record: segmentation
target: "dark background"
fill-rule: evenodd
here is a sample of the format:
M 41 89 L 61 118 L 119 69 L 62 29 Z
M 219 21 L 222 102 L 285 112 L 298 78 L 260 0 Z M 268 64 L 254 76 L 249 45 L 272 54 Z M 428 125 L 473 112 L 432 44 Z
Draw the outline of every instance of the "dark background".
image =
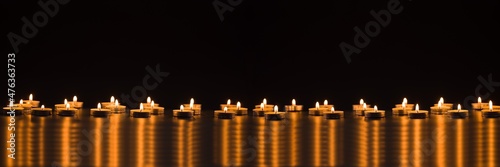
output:
M 410 103 L 418 103 L 426 110 L 442 96 L 449 103 L 462 103 L 467 96 L 476 96 L 475 88 L 482 83 L 477 79 L 480 75 L 487 79 L 488 74 L 492 74 L 493 81 L 500 81 L 500 73 L 497 60 L 500 32 L 498 13 L 499 2 L 491 0 L 441 1 L 400 0 L 403 12 L 392 16 L 390 24 L 381 31 L 360 54 L 354 54 L 349 65 L 338 46 L 343 41 L 353 45 L 354 26 L 364 29 L 366 22 L 374 20 L 369 11 L 387 9 L 387 1 L 357 1 L 353 0 L 323 1 L 274 1 L 244 0 L 231 11 L 225 12 L 223 22 L 219 18 L 211 0 L 155 1 L 104 1 L 73 1 L 61 6 L 56 16 L 50 19 L 27 44 L 21 44 L 16 55 L 16 101 L 21 98 L 26 99 L 30 93 L 48 107 L 77 95 L 86 107 L 94 107 L 99 101 L 108 101 L 110 96 L 118 97 L 122 94 L 130 94 L 134 87 L 142 85 L 142 79 L 149 74 L 144 68 L 160 65 L 161 71 L 171 73 L 155 89 L 147 91 L 147 95 L 166 108 L 177 108 L 192 97 L 206 109 L 215 109 L 230 97 L 234 102 L 241 101 L 245 107 L 252 108 L 266 98 L 270 104 L 286 105 L 293 98 L 307 107 L 313 107 L 315 102 L 327 99 L 339 110 L 348 110 L 362 98 L 370 104 L 379 105 L 379 109 L 388 110 L 406 96 Z M 41 10 L 36 1 L 24 1 L 4 0 L 1 6 L 6 18 L 2 19 L 3 43 L 1 48 L 4 55 L 14 52 L 6 35 L 10 32 L 20 35 L 24 16 L 31 20 L 34 13 Z M 479 91 L 484 94 L 489 93 L 486 99 L 500 101 L 497 91 L 483 88 Z

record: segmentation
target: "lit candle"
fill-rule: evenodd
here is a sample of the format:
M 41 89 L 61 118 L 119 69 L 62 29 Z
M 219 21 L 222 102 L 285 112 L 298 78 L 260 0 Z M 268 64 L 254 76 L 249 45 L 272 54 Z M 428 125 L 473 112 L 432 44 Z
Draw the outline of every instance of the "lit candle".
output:
M 266 120 L 281 120 L 285 118 L 285 112 L 282 112 L 278 111 L 278 107 L 276 104 L 273 108 L 273 112 L 266 112 L 265 115 Z
M 236 112 L 230 111 L 228 111 L 228 107 L 227 106 L 222 109 L 224 110 L 215 110 L 214 112 L 214 116 L 220 119 L 232 119 L 234 117 L 235 113 Z
M 420 119 L 427 118 L 428 116 L 428 111 L 426 110 L 421 110 L 420 111 L 419 106 L 417 103 L 415 106 L 415 110 L 411 111 L 408 111 L 408 115 L 410 119 Z
M 265 113 L 269 111 L 269 109 L 267 108 L 265 108 L 265 104 L 266 103 L 262 102 L 259 107 L 254 108 L 253 111 L 255 112 L 253 112 L 255 116 L 265 116 Z
M 33 94 L 30 94 L 28 98 L 28 101 L 25 103 L 31 105 L 30 107 L 36 108 L 39 107 L 39 102 L 41 102 L 33 99 Z
M 482 114 L 483 117 L 488 118 L 495 118 L 500 117 L 500 111 L 499 107 L 494 106 L 491 100 L 490 100 L 488 104 L 489 108 L 487 109 L 485 109 L 481 110 Z
M 411 110 L 413 108 L 413 104 L 408 104 L 408 102 L 407 98 L 404 98 L 402 103 L 400 104 L 396 104 L 394 108 L 392 110 L 393 115 L 397 115 L 398 116 L 403 115 L 407 115 L 409 110 Z
M 155 115 L 160 115 L 164 114 L 164 107 L 162 107 L 155 105 L 158 104 L 153 101 L 151 101 L 150 107 L 152 111 L 152 114 Z
M 9 116 L 22 116 L 23 114 L 23 112 L 24 108 L 18 105 L 14 105 L 14 102 L 12 101 L 10 101 L 8 106 L 4 107 L 3 109 L 4 113 L 2 114 Z
M 45 106 L 43 105 L 39 108 L 33 108 L 32 111 L 32 115 L 37 116 L 47 116 L 51 115 L 52 109 L 50 108 L 45 108 Z
M 318 103 L 317 101 L 314 108 L 309 108 L 309 115 L 318 116 L 323 115 L 323 112 L 324 108 L 320 107 L 319 101 Z
M 83 104 L 83 102 L 81 102 L 77 101 L 77 96 L 73 96 L 73 102 L 71 103 L 71 107 L 78 109 L 81 109 Z
M 220 109 L 223 110 L 225 106 L 226 107 L 229 109 L 227 110 L 235 110 L 237 106 L 236 105 L 232 105 L 231 102 L 231 101 L 232 100 L 228 99 L 226 104 L 220 104 Z
M 363 99 L 360 99 L 359 104 L 354 104 L 353 106 L 353 110 L 357 116 L 363 116 L 365 115 L 365 111 L 368 109 L 370 109 L 371 105 L 367 104 Z
M 265 105 L 262 107 L 258 106 L 260 105 L 255 105 L 255 108 L 260 108 L 258 107 L 263 108 L 265 109 L 263 110 L 272 111 L 274 106 L 273 104 L 268 104 L 268 100 L 265 98 L 261 101 L 263 102 L 261 103 Z
M 373 110 L 369 110 L 365 111 L 365 118 L 376 119 L 380 118 L 384 118 L 385 116 L 385 111 L 383 110 L 378 110 L 377 106 L 375 105 L 374 104 Z
M 326 119 L 338 119 L 344 117 L 344 112 L 342 111 L 336 111 L 334 107 L 332 106 L 329 112 L 326 112 L 326 110 L 323 114 Z
M 32 105 L 25 102 L 24 101 L 23 99 L 20 99 L 18 106 L 23 108 L 23 110 L 31 110 L 32 106 Z
M 115 101 L 115 97 L 113 95 L 112 97 L 111 95 L 110 100 L 109 102 L 102 102 L 101 104 L 102 108 L 107 108 L 111 105 L 114 105 Z
M 174 109 L 173 112 L 173 116 L 179 118 L 193 118 L 194 114 L 194 111 L 192 110 L 186 110 L 184 109 L 184 105 L 180 105 L 180 109 Z
M 201 104 L 199 104 L 195 103 L 194 98 L 191 98 L 189 104 L 183 104 L 190 107 L 188 108 L 194 112 L 194 115 L 200 115 L 201 113 Z
M 60 116 L 74 116 L 76 113 L 77 109 L 72 107 L 69 103 L 66 103 L 65 108 L 63 109 L 57 110 L 55 110 L 59 112 L 57 114 Z
M 488 107 L 488 103 L 482 103 L 482 101 L 481 97 L 478 97 L 477 99 L 477 103 L 472 103 L 472 106 L 473 110 L 479 110 L 479 111 L 483 110 L 483 109 Z
M 441 97 L 437 104 L 433 105 L 435 106 L 430 107 L 430 109 L 432 114 L 437 114 L 439 115 L 444 114 L 449 110 L 452 108 L 453 104 L 447 103 L 445 103 L 443 97 Z
M 119 99 L 114 99 L 114 103 L 111 104 L 106 106 L 106 107 L 103 108 L 108 109 L 109 109 L 111 113 L 117 114 L 121 113 L 125 113 L 126 111 L 126 106 L 122 105 L 121 106 L 118 100 Z
M 248 113 L 248 109 L 241 106 L 241 103 L 238 101 L 236 105 L 235 115 L 247 115 Z
M 468 110 L 463 110 L 462 111 L 461 106 L 459 103 L 456 110 L 448 110 L 448 115 L 452 118 L 466 118 L 468 115 Z
M 101 103 L 98 103 L 97 106 L 97 108 L 92 108 L 90 114 L 95 117 L 107 117 L 111 112 L 111 110 L 109 109 L 102 108 Z
M 130 110 L 132 117 L 137 118 L 149 118 L 151 115 L 151 110 L 147 109 L 145 109 L 143 104 L 141 102 L 140 105 L 139 109 L 134 109 Z
M 302 111 L 302 107 L 303 107 L 302 105 L 298 105 L 297 106 L 296 101 L 297 100 L 293 99 L 292 98 L 291 105 L 285 105 L 285 111 L 288 112 L 298 112 Z

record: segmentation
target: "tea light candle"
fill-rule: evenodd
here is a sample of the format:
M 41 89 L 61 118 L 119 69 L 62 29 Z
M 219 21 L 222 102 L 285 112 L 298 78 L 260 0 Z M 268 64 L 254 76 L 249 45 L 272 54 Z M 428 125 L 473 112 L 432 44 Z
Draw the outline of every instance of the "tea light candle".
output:
M 147 109 L 151 109 L 151 103 L 154 101 L 150 98 L 152 97 L 147 97 L 146 103 L 143 103 L 144 108 Z M 160 104 L 156 103 L 152 105 L 155 107 L 159 107 L 159 105 Z
M 369 105 L 365 103 L 363 103 L 361 108 L 359 108 L 356 110 L 355 111 L 356 115 L 359 116 L 365 116 L 365 112 L 368 110 L 372 110 L 374 108 L 369 108 L 370 105 Z
M 290 112 L 298 112 L 302 111 L 303 106 L 302 105 L 298 105 L 296 104 L 296 100 L 294 99 L 292 99 L 291 105 L 285 105 L 285 111 Z
M 488 103 L 482 103 L 482 101 L 481 97 L 478 97 L 477 102 L 478 103 L 472 103 L 472 106 L 473 110 L 477 110 L 481 111 L 481 110 L 489 108 L 488 107 Z
M 431 113 L 436 114 L 443 114 L 447 112 L 451 107 L 449 107 L 453 105 L 452 104 L 446 103 L 446 106 L 443 99 L 441 96 L 441 98 L 435 106 L 430 107 L 431 111 Z
M 383 110 L 378 110 L 377 106 L 375 105 L 373 109 L 374 110 L 371 110 L 365 111 L 365 117 L 368 118 L 381 118 L 385 117 L 385 111 Z
M 268 99 L 264 98 L 261 104 L 263 104 L 263 106 L 261 105 L 256 105 L 255 108 L 264 108 L 264 110 L 268 110 L 272 111 L 274 106 L 273 104 L 269 104 L 268 105 L 267 100 Z
M 236 105 L 236 109 L 234 110 L 235 114 L 236 115 L 246 115 L 248 114 L 248 110 L 247 108 L 241 107 L 241 103 L 238 101 Z
M 72 108 L 70 104 L 68 103 L 66 103 L 66 105 L 64 109 L 62 109 L 58 110 L 58 115 L 61 116 L 73 116 L 75 115 L 77 110 L 76 108 Z
M 324 117 L 327 119 L 338 119 L 344 117 L 344 112 L 342 111 L 335 111 L 334 107 L 332 106 L 330 111 L 328 113 L 327 111 L 323 112 Z
M 309 115 L 318 116 L 323 115 L 323 113 L 324 109 L 320 107 L 319 102 L 316 102 L 315 107 L 316 108 L 309 108 Z
M 83 105 L 83 102 L 81 102 L 77 101 L 77 96 L 73 96 L 73 102 L 69 105 L 72 105 L 70 106 L 77 109 L 81 109 Z
M 192 118 L 194 115 L 194 111 L 192 110 L 184 110 L 184 106 L 182 105 L 181 104 L 180 109 L 176 110 L 173 110 L 173 115 L 174 117 L 183 118 Z
M 319 107 L 324 109 L 322 110 L 329 110 L 332 106 L 333 108 L 333 105 L 329 105 L 328 102 L 328 100 L 324 100 L 324 102 L 322 106 Z
M 111 95 L 110 100 L 109 102 L 103 102 L 101 103 L 102 107 L 102 108 L 106 108 L 110 105 L 114 105 L 115 103 L 115 98 L 116 97 L 112 96 Z
M 273 110 L 269 110 L 269 108 L 264 107 L 267 106 L 263 103 L 260 103 L 262 104 L 258 107 L 252 110 L 255 112 L 253 112 L 255 116 L 265 116 L 265 113 Z
M 39 107 L 39 102 L 41 101 L 33 100 L 33 94 L 30 94 L 27 101 L 25 99 L 25 103 L 31 105 L 31 107 L 35 108 Z
M 62 104 L 55 104 L 56 111 L 60 109 L 64 109 L 66 107 L 66 103 L 67 105 L 68 103 L 67 99 L 64 99 L 64 103 Z
M 285 118 L 285 113 L 287 112 L 282 112 L 278 111 L 278 106 L 275 105 L 274 107 L 274 111 L 272 112 L 266 112 L 265 115 L 266 120 L 281 120 Z
M 39 116 L 47 116 L 51 115 L 52 111 L 52 109 L 50 108 L 45 108 L 45 106 L 43 105 L 39 108 L 32 108 L 32 115 Z
M 126 106 L 122 105 L 121 106 L 118 100 L 118 99 L 115 99 L 114 103 L 110 105 L 108 105 L 104 108 L 110 110 L 111 113 L 116 113 L 114 114 L 121 113 L 125 113 L 126 111 Z
M 353 111 L 360 111 L 367 108 L 371 107 L 368 103 L 367 105 L 363 99 L 360 99 L 359 104 L 354 104 L 353 107 Z
M 5 115 L 10 116 L 8 115 L 13 116 L 12 114 L 15 114 L 15 116 L 21 116 L 23 113 L 24 108 L 17 105 L 14 105 L 13 101 L 10 101 L 9 105 L 8 106 L 3 108 L 4 114 Z
M 231 101 L 232 100 L 228 99 L 226 104 L 220 104 L 221 110 L 224 110 L 225 107 L 229 108 L 227 109 L 230 110 L 234 110 L 236 107 L 236 105 L 232 105 L 231 102 Z
M 144 106 L 141 102 L 139 109 L 133 109 L 129 111 L 131 112 L 133 117 L 136 118 L 149 118 L 150 116 L 150 114 L 151 110 L 144 109 Z
M 395 106 L 396 107 L 392 109 L 393 115 L 407 115 L 409 110 L 411 110 L 412 107 L 413 109 L 413 104 L 408 104 L 407 98 L 404 98 L 402 103 L 400 104 L 398 104 Z
M 189 106 L 189 110 L 192 110 L 193 111 L 195 115 L 200 115 L 201 113 L 201 104 L 198 104 L 194 103 L 194 98 L 192 98 L 191 97 L 190 102 L 189 104 L 183 104 Z
M 461 106 L 459 103 L 457 106 L 457 110 L 448 110 L 448 115 L 452 118 L 466 118 L 468 115 L 468 110 L 463 110 L 462 111 Z
M 232 119 L 234 117 L 235 113 L 236 112 L 228 111 L 228 107 L 226 106 L 222 109 L 224 110 L 215 110 L 214 112 L 214 116 L 220 119 Z
M 150 107 L 152 111 L 152 114 L 155 115 L 160 115 L 164 114 L 164 107 L 156 106 L 155 107 L 156 103 L 153 101 L 151 101 Z
M 408 115 L 410 119 L 420 119 L 427 118 L 428 116 L 428 111 L 426 110 L 419 110 L 419 106 L 417 103 L 415 106 L 415 110 L 411 111 L 408 111 Z
M 23 99 L 20 99 L 18 106 L 22 107 L 24 111 L 25 110 L 31 110 L 32 106 L 31 104 L 28 104 L 23 101 Z
M 92 111 L 90 112 L 92 116 L 99 117 L 107 117 L 111 112 L 111 110 L 109 109 L 102 109 L 101 103 L 98 103 L 97 108 L 93 108 L 89 111 Z
M 483 109 L 482 112 L 483 117 L 488 118 L 495 118 L 500 117 L 500 109 L 495 109 L 491 100 L 489 102 L 489 109 Z

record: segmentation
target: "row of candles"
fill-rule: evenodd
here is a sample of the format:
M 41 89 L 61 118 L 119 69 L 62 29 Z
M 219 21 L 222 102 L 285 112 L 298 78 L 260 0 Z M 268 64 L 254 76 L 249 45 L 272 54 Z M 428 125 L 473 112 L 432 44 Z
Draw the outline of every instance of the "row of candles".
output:
M 286 112 L 294 112 L 303 111 L 303 106 L 296 104 L 296 100 L 292 99 L 291 105 L 285 105 L 285 111 L 279 111 L 277 105 L 268 104 L 265 97 L 260 105 L 256 105 L 253 110 L 253 115 L 262 116 L 270 120 L 280 120 L 284 118 Z M 52 109 L 44 106 L 39 107 L 40 101 L 33 100 L 33 95 L 30 93 L 28 100 L 20 100 L 19 104 L 15 104 L 11 101 L 8 106 L 4 108 L 5 113 L 14 113 L 17 115 L 22 115 L 22 111 L 29 111 L 32 115 L 41 116 L 52 115 Z M 98 117 L 106 117 L 110 114 L 126 113 L 126 106 L 120 104 L 112 95 L 110 101 L 106 102 L 98 103 L 97 108 L 90 109 L 90 115 Z M 392 114 L 408 116 L 410 118 L 426 118 L 430 115 L 428 110 L 420 110 L 418 104 L 410 104 L 405 97 L 401 104 L 396 104 L 392 110 Z M 445 114 L 449 115 L 453 118 L 464 118 L 468 116 L 468 110 L 461 109 L 460 103 L 455 110 L 452 103 L 445 103 L 442 97 L 437 103 L 430 107 L 430 113 L 437 114 Z M 221 119 L 230 119 L 237 115 L 248 115 L 248 108 L 242 107 L 239 101 L 234 105 L 229 98 L 227 103 L 220 105 L 220 110 L 214 110 L 214 116 Z M 160 106 L 148 97 L 145 103 L 140 103 L 139 109 L 130 109 L 130 116 L 138 118 L 164 114 L 164 107 Z M 309 115 L 318 116 L 323 116 L 328 119 L 338 119 L 344 117 L 344 111 L 335 110 L 334 106 L 330 104 L 325 100 L 321 106 L 319 102 L 316 102 L 315 107 L 308 110 Z M 367 118 L 385 118 L 385 110 L 379 110 L 375 104 L 373 107 L 360 98 L 359 104 L 353 104 L 353 112 L 358 116 L 363 116 Z M 75 95 L 72 102 L 68 102 L 65 98 L 63 104 L 55 104 L 55 111 L 57 115 L 66 116 L 73 116 L 77 111 L 82 110 L 83 102 L 77 100 Z M 192 97 L 190 103 L 181 105 L 179 109 L 173 109 L 173 116 L 181 118 L 190 118 L 201 114 L 201 104 L 195 104 Z M 473 110 L 481 111 L 484 117 L 500 117 L 500 106 L 494 106 L 491 100 L 487 103 L 483 103 L 481 98 L 479 97 L 476 103 L 472 103 Z M 183 106 L 189 106 L 187 109 Z

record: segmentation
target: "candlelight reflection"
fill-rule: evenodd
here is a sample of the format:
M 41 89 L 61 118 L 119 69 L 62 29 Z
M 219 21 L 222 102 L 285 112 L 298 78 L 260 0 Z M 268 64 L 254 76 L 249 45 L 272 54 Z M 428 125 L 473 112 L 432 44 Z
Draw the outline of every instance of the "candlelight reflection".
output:
M 302 158 L 299 153 L 303 151 L 298 147 L 301 145 L 299 141 L 303 140 L 301 133 L 302 133 L 301 129 L 297 124 L 300 122 L 298 121 L 301 117 L 300 116 L 301 113 L 296 113 L 288 112 L 289 116 L 287 121 L 289 121 L 290 128 L 286 128 L 289 129 L 289 135 L 285 140 L 289 141 L 288 152 L 289 152 L 290 166 L 297 166 L 302 163 L 300 161 Z
M 101 131 L 103 123 L 103 120 L 101 119 L 96 119 L 95 128 L 97 131 L 96 135 L 94 138 L 94 145 L 93 150 L 95 150 L 94 157 L 94 164 L 97 166 L 102 166 L 102 158 L 101 160 L 103 149 L 102 151 L 103 141 L 103 135 L 100 133 L 103 131 Z
M 446 144 L 447 138 L 446 132 L 447 130 L 447 117 L 443 115 L 434 115 L 435 126 L 435 133 L 432 134 L 432 136 L 435 141 L 436 142 L 431 144 L 435 144 L 436 150 L 436 156 L 433 156 L 433 160 L 435 161 L 435 165 L 441 167 L 443 167 L 447 165 L 447 157 L 446 148 L 447 142 Z
M 411 125 L 408 125 L 411 129 L 412 134 L 410 138 L 408 138 L 408 142 L 409 140 L 411 144 L 411 149 L 407 156 L 403 155 L 405 157 L 403 160 L 404 165 L 407 166 L 414 167 L 418 167 L 423 166 L 423 164 L 425 160 L 424 153 L 424 149 L 425 149 L 422 143 L 424 142 L 422 125 L 425 120 L 423 119 L 412 119 L 411 121 Z
M 117 115 L 116 116 L 112 116 L 106 121 L 109 121 L 109 129 L 107 129 L 109 133 L 109 139 L 107 143 L 108 143 L 109 149 L 109 158 L 107 166 L 113 166 L 117 167 L 121 166 L 120 161 L 121 151 L 121 147 L 120 147 L 122 142 L 120 139 L 120 122 L 121 118 Z
M 195 147 L 198 148 L 200 147 L 199 143 L 193 142 L 193 138 L 197 138 L 198 139 L 197 133 L 193 133 L 196 129 L 193 128 L 193 123 L 191 120 L 183 119 L 175 119 L 176 123 L 177 123 L 176 127 L 178 130 L 176 134 L 177 138 L 177 142 L 174 142 L 175 146 L 173 147 L 176 148 L 177 152 L 173 152 L 178 156 L 177 162 L 177 166 L 183 166 L 190 167 L 194 165 L 194 162 L 198 162 L 197 161 L 198 156 L 193 156 L 193 150 Z M 197 135 L 195 136 L 192 135 Z
M 498 120 L 492 119 L 488 119 L 486 120 L 487 130 L 487 155 L 487 166 L 490 167 L 499 166 L 499 158 L 500 156 L 498 154 L 498 145 L 499 139 L 496 137 L 495 132 L 496 128 L 496 124 L 498 124 Z

